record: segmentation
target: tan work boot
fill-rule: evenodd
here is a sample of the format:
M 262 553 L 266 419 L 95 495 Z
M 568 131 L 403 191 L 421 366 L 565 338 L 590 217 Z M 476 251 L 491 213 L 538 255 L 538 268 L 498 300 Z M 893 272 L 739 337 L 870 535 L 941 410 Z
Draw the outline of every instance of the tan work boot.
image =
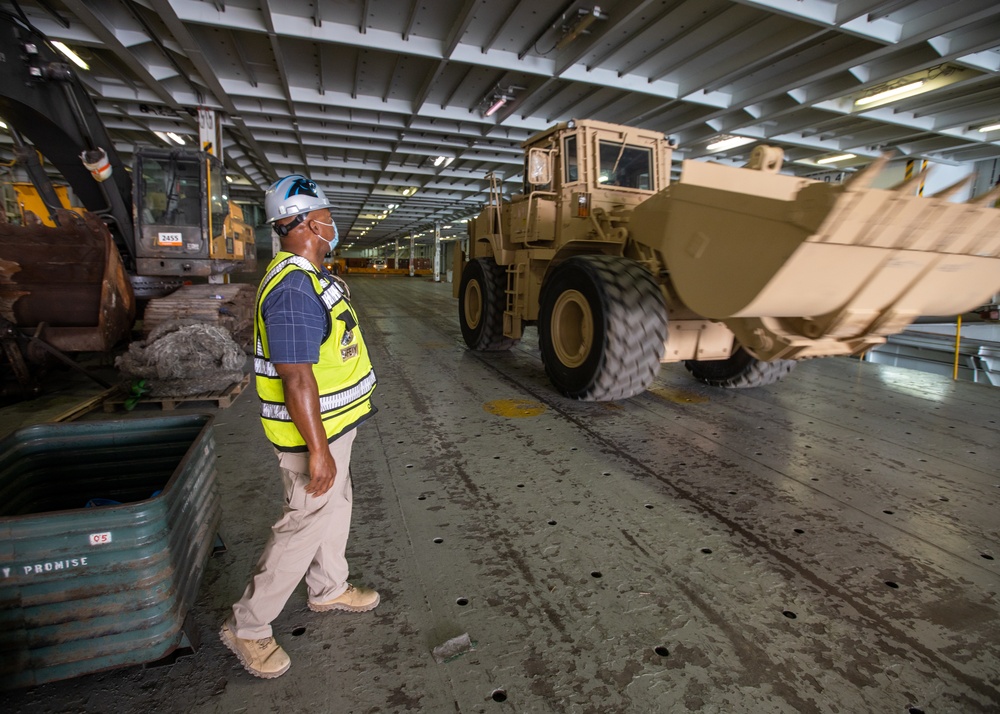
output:
M 309 609 L 315 612 L 323 612 L 337 610 L 352 612 L 365 612 L 373 609 L 380 603 L 380 597 L 377 591 L 366 588 L 356 588 L 349 583 L 346 591 L 339 596 L 331 600 L 323 602 L 308 602 Z
M 268 679 L 279 677 L 290 668 L 290 659 L 285 651 L 278 645 L 273 637 L 264 638 L 256 640 L 239 638 L 235 635 L 234 626 L 231 620 L 226 620 L 220 631 L 220 639 L 238 658 L 248 672 L 258 677 Z

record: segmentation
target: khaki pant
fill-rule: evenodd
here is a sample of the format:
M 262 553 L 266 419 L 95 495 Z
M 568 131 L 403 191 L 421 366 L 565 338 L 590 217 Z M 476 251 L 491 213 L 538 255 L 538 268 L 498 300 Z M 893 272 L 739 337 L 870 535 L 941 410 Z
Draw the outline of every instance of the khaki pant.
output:
M 323 602 L 337 597 L 347 589 L 348 567 L 345 555 L 352 510 L 352 490 L 349 468 L 351 452 L 357 430 L 352 430 L 329 445 L 338 473 L 331 489 L 321 496 L 315 498 L 303 490 L 309 482 L 308 453 L 276 452 L 284 485 L 285 505 L 283 515 L 275 524 L 243 597 L 233 607 L 236 636 L 243 639 L 262 639 L 272 635 L 270 623 L 275 619 L 304 575 L 310 601 Z

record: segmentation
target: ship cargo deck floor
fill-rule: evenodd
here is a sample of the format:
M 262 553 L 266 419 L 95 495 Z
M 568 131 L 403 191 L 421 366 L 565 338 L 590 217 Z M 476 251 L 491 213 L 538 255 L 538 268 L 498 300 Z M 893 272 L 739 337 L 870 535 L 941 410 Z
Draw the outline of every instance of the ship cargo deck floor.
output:
M 557 396 L 543 372 L 534 331 L 508 353 L 470 353 L 460 337 L 450 285 L 422 278 L 347 276 L 379 377 L 376 417 L 360 429 L 353 460 L 355 508 L 349 554 L 353 582 L 378 588 L 383 601 L 375 611 L 359 615 L 311 613 L 301 585 L 273 627 L 293 662 L 286 676 L 266 682 L 247 675 L 215 635 L 229 605 L 239 596 L 281 504 L 276 463 L 259 425 L 252 385 L 232 406 L 215 412 L 226 553 L 210 561 L 193 614 L 204 641 L 197 653 L 168 667 L 114 671 L 5 694 L 10 712 L 700 712 L 972 712 L 1000 710 L 1000 390 L 903 369 L 838 358 L 805 362 L 779 386 L 727 392 L 694 383 L 682 365 L 665 365 L 649 393 L 621 403 L 579 403 Z M 472 648 L 454 645 L 446 662 L 435 661 L 433 649 L 464 634 Z

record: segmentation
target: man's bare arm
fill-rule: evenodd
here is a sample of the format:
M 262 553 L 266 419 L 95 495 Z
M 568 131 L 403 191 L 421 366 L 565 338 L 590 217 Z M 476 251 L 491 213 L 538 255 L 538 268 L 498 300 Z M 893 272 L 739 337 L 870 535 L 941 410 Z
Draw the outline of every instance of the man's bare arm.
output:
M 285 397 L 285 402 L 293 422 L 305 440 L 309 453 L 310 482 L 305 490 L 315 497 L 326 493 L 332 486 L 337 473 L 336 465 L 330 453 L 320 409 L 318 387 L 310 364 L 274 364 L 275 369 L 282 381 Z

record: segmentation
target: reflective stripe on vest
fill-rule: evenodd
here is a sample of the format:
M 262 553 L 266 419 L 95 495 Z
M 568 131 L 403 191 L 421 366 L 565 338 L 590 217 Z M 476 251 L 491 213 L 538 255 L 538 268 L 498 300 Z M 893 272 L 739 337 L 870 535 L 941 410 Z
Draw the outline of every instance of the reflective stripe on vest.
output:
M 321 412 L 324 414 L 336 412 L 350 405 L 362 397 L 370 393 L 376 384 L 376 378 L 372 370 L 358 383 L 348 388 L 333 394 L 321 394 L 319 399 Z M 262 402 L 261 413 L 264 418 L 290 422 L 291 418 L 286 406 L 282 403 L 270 403 Z
M 335 281 L 322 276 L 307 259 L 286 252 L 279 252 L 268 268 L 257 293 L 254 336 L 255 354 L 254 365 L 258 395 L 261 401 L 261 418 L 266 435 L 277 448 L 288 451 L 306 451 L 305 441 L 292 421 L 285 402 L 282 382 L 268 354 L 267 336 L 262 313 L 263 302 L 272 290 L 292 271 L 303 271 L 308 274 L 318 297 L 330 312 L 331 331 L 321 344 L 319 362 L 312 367 L 318 388 L 321 415 L 328 440 L 332 441 L 356 426 L 373 413 L 370 399 L 377 382 L 355 312 L 348 302 L 343 288 Z

